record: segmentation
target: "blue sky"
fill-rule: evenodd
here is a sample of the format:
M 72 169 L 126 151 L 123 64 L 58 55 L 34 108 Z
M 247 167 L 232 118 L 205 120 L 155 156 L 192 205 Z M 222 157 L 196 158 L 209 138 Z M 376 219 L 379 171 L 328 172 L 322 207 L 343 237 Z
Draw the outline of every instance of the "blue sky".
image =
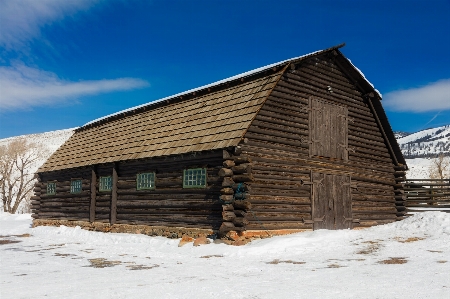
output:
M 89 0 L 71 1 L 49 0 L 0 0 L 0 138 L 77 127 L 99 117 L 232 76 L 255 68 L 346 42 L 346 46 L 341 50 L 365 75 L 383 95 L 383 102 L 393 129 L 411 132 L 450 123 L 450 0 L 407 1 L 359 0 L 307 1 L 221 0 L 187 1 Z

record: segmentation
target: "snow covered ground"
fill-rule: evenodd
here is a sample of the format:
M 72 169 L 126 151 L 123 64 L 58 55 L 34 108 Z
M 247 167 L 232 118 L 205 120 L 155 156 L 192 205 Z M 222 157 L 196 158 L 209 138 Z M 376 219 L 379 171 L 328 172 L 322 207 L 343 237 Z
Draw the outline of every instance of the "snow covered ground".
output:
M 407 179 L 425 179 L 429 178 L 429 168 L 431 164 L 431 158 L 416 158 L 414 159 L 406 159 L 406 162 L 408 166 L 409 170 L 408 170 L 406 175 Z
M 196 247 L 190 243 L 178 248 L 179 240 L 141 235 L 105 233 L 85 231 L 79 228 L 59 227 L 44 227 L 30 228 L 31 222 L 30 215 L 20 215 L 0 214 L 0 295 L 1 299 L 14 298 L 390 298 L 450 298 L 450 214 L 439 212 L 428 212 L 415 215 L 403 221 L 362 230 L 347 230 L 335 231 L 321 230 L 259 240 L 239 247 L 213 243 Z

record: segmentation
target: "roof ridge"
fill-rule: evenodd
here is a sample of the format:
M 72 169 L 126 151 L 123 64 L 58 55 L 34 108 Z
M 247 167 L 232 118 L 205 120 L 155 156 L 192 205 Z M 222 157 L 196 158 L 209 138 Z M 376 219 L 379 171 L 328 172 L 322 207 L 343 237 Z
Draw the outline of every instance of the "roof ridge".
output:
M 272 68 L 281 66 L 285 64 L 299 61 L 313 56 L 322 54 L 345 46 L 345 42 L 340 44 L 326 49 L 316 51 L 303 55 L 285 60 L 274 63 L 261 67 L 236 75 L 202 86 L 179 93 L 156 100 L 151 101 L 143 104 L 125 109 L 90 121 L 77 129 L 79 130 L 83 129 L 88 126 L 96 124 L 100 122 L 109 118 L 117 116 L 121 114 L 137 110 L 141 108 L 148 107 L 155 105 L 164 101 L 179 97 L 196 92 L 209 88 L 218 86 L 222 84 L 230 82 L 247 77 L 255 75 Z

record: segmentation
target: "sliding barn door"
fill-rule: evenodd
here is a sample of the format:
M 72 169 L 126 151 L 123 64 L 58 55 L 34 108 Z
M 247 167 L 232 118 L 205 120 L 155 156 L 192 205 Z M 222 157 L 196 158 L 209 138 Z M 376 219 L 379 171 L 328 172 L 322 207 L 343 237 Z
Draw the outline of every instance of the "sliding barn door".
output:
M 314 224 L 314 229 L 343 229 L 352 228 L 351 198 L 350 185 L 350 177 L 345 175 L 340 175 L 317 173 L 312 174 L 313 183 L 312 206 L 312 213 Z

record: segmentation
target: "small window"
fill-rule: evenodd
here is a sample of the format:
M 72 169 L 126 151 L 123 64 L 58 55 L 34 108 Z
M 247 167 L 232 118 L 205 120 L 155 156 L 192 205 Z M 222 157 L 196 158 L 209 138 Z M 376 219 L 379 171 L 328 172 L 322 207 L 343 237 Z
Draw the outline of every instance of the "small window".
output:
M 204 188 L 206 187 L 206 183 L 207 177 L 206 168 L 196 168 L 194 169 L 187 169 L 183 171 L 183 188 Z
M 111 191 L 112 189 L 112 178 L 111 176 L 108 176 L 104 177 L 100 177 L 99 184 L 99 191 Z
M 71 182 L 70 193 L 80 193 L 82 190 L 82 181 L 78 179 L 76 180 L 72 180 Z
M 47 195 L 55 195 L 56 193 L 56 183 L 54 182 L 48 182 L 47 185 Z
M 151 173 L 143 173 L 137 174 L 137 190 L 142 190 L 155 189 L 155 173 L 153 172 Z

